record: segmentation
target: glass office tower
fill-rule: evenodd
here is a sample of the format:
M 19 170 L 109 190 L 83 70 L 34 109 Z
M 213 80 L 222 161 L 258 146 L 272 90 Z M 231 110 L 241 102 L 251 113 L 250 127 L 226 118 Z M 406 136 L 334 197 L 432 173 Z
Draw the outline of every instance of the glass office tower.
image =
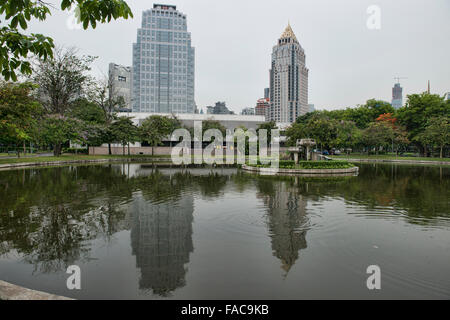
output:
M 191 35 L 187 30 L 187 20 L 185 15 L 176 10 L 176 6 L 155 4 L 152 10 L 143 11 L 142 26 L 137 32 L 137 42 L 133 44 L 133 73 L 132 106 L 133 112 L 168 113 L 195 113 L 194 93 L 195 71 L 195 51 L 191 44 Z

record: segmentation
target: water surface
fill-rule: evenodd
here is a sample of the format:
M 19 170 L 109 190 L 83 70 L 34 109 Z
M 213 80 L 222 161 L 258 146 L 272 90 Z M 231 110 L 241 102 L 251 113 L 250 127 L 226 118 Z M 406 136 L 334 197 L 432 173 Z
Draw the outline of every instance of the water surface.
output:
M 80 299 L 334 299 L 355 298 L 359 299 L 450 298 L 450 167 L 362 164 L 359 176 L 334 178 L 266 177 L 242 172 L 236 169 L 155 169 L 147 164 L 115 164 L 6 171 L 0 172 L 0 279 L 30 288 Z M 82 269 L 82 291 L 69 291 L 66 287 L 66 267 L 77 264 Z M 366 268 L 371 265 L 379 265 L 382 272 L 382 290 L 368 291 Z

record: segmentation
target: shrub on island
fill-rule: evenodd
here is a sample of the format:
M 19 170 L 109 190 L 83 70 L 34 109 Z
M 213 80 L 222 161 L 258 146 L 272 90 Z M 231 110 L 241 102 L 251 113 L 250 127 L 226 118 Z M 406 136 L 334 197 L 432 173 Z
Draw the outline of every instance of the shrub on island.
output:
M 356 166 L 346 161 L 301 161 L 297 164 L 291 160 L 280 160 L 279 163 L 279 168 L 282 169 L 346 169 L 355 167 Z M 266 165 L 259 162 L 257 165 L 247 164 L 250 166 L 260 168 L 269 168 L 272 166 L 269 164 Z

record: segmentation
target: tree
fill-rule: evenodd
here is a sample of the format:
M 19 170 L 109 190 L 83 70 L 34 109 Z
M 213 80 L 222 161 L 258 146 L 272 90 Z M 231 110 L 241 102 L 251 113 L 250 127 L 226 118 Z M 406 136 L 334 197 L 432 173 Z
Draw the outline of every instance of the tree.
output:
M 139 129 L 141 139 L 149 143 L 152 147 L 152 157 L 154 154 L 154 147 L 162 144 L 164 138 L 168 138 L 172 134 L 174 130 L 180 127 L 180 122 L 176 119 L 172 119 L 167 117 L 154 115 L 156 116 L 151 116 L 144 120 Z
M 222 134 L 224 137 L 226 133 L 226 129 L 219 121 L 211 120 L 207 120 L 202 122 L 202 134 L 204 135 L 205 132 L 210 129 L 215 129 L 219 130 Z
M 104 116 L 103 111 L 96 103 L 90 101 L 85 98 L 80 98 L 73 103 L 71 108 L 68 112 L 69 116 L 83 121 L 90 124 L 105 124 Z
M 398 124 L 398 119 L 394 117 L 393 113 L 386 113 L 388 114 L 383 114 L 378 117 L 376 121 L 384 124 L 392 129 L 391 135 L 392 147 L 392 152 L 398 154 L 400 145 L 408 145 L 410 142 L 407 136 L 406 128 Z M 393 148 L 395 144 L 398 148 Z
M 424 132 L 418 135 L 417 139 L 425 145 L 437 145 L 440 149 L 440 158 L 443 158 L 443 150 L 446 145 L 450 144 L 450 123 L 448 117 L 433 117 L 428 121 L 428 125 L 424 131 Z
M 129 143 L 133 143 L 137 141 L 139 136 L 138 132 L 138 128 L 132 122 L 131 118 L 127 117 L 120 117 L 116 120 L 115 120 L 111 126 L 111 132 L 113 137 L 115 141 L 121 143 L 123 147 L 123 155 L 125 155 L 125 146 L 128 145 L 128 154 L 130 154 Z
M 392 140 L 394 135 L 393 128 L 389 125 L 384 122 L 372 122 L 362 133 L 361 139 L 363 144 L 367 147 L 369 156 L 371 148 L 376 148 L 377 155 L 381 146 L 386 145 Z
M 95 57 L 87 56 L 78 57 L 76 49 L 72 48 L 66 49 L 60 48 L 55 51 L 54 57 L 45 60 L 39 59 L 35 65 L 33 79 L 38 84 L 39 88 L 38 92 L 39 98 L 47 113 L 55 118 L 66 119 L 73 112 L 72 108 L 77 107 L 77 102 L 87 94 L 88 88 L 92 86 L 93 79 L 89 74 L 91 64 L 95 59 Z M 61 144 L 54 144 L 54 155 L 60 155 L 62 148 Z
M 0 83 L 0 143 L 11 144 L 16 145 L 17 154 L 20 158 L 20 152 L 17 146 L 22 145 L 25 153 L 25 143 L 28 141 L 36 140 L 37 124 L 43 112 L 41 104 L 33 97 L 32 93 L 36 86 L 28 82 L 19 84 L 7 83 Z
M 337 134 L 334 143 L 336 147 L 340 147 L 348 149 L 352 149 L 359 143 L 361 135 L 361 130 L 357 128 L 354 122 L 345 120 L 341 120 L 336 123 Z
M 422 154 L 427 155 L 427 145 L 424 141 L 422 134 L 427 128 L 429 119 L 436 117 L 443 117 L 447 118 L 450 117 L 450 101 L 444 101 L 444 99 L 438 95 L 426 93 L 416 94 L 408 95 L 406 106 L 397 110 L 398 122 L 406 128 L 409 140 L 414 142 L 420 150 Z
M 289 127 L 287 128 L 286 132 L 286 136 L 288 139 L 288 145 L 292 146 L 296 146 L 297 141 L 299 140 L 307 137 L 306 128 L 306 124 L 301 124 L 300 121 L 293 124 Z
M 88 73 L 91 69 L 90 66 L 96 58 L 91 56 L 78 56 L 76 48 L 57 48 L 53 57 L 45 60 L 37 60 L 34 69 L 33 79 L 39 86 L 40 99 L 49 114 L 57 114 L 61 116 L 66 115 L 70 108 L 76 100 L 86 95 L 94 80 Z
M 54 156 L 60 156 L 62 152 L 62 145 L 67 142 L 71 140 L 80 140 L 80 129 L 82 126 L 82 122 L 78 120 L 58 115 L 50 115 L 41 121 L 40 128 L 40 135 L 42 142 L 53 145 L 54 147 Z
M 323 117 L 317 117 L 310 119 L 305 128 L 305 132 L 307 136 L 307 138 L 311 138 L 315 139 L 317 144 L 322 148 L 329 148 L 337 138 L 337 134 L 336 121 Z
M 272 130 L 274 130 L 278 129 L 275 121 L 271 121 L 269 122 L 263 123 L 259 125 L 256 131 L 259 137 L 259 131 L 262 130 L 267 130 L 267 134 L 268 144 L 270 144 L 272 140 Z
M 120 109 L 125 107 L 126 103 L 124 97 L 120 95 L 115 85 L 115 82 L 112 74 L 110 73 L 107 79 L 98 85 L 93 86 L 94 89 L 89 93 L 93 101 L 99 106 L 102 111 L 103 115 L 103 121 L 107 127 L 111 126 L 112 122 L 117 118 L 117 114 L 120 110 Z M 106 131 L 105 140 L 104 142 L 108 143 L 108 151 L 110 156 L 112 153 L 111 148 L 111 144 L 113 141 L 113 136 L 111 131 Z
M 28 22 L 35 20 L 44 21 L 51 13 L 51 9 L 56 9 L 49 3 L 39 0 L 0 0 L 0 14 L 7 25 L 0 28 L 0 71 L 6 80 L 12 79 L 13 81 L 17 81 L 17 69 L 24 75 L 32 75 L 32 69 L 30 63 L 27 59 L 28 55 L 32 54 L 37 56 L 45 61 L 49 57 L 53 56 L 54 43 L 52 39 L 41 34 L 35 34 L 25 35 L 24 33 L 28 26 Z M 62 0 L 60 6 L 61 10 L 68 11 L 75 7 L 78 19 L 85 30 L 90 26 L 96 29 L 97 22 L 104 23 L 109 22 L 113 19 L 133 17 L 131 10 L 125 1 L 121 0 Z

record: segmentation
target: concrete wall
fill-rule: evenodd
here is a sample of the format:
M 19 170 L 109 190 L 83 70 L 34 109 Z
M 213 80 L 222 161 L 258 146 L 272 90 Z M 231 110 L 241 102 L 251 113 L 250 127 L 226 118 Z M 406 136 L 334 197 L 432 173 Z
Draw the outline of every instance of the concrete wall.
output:
M 141 155 L 139 154 L 148 155 L 152 155 L 152 147 L 130 147 L 130 154 L 135 155 Z M 108 155 L 109 151 L 108 147 L 101 146 L 103 147 L 89 147 L 89 155 Z M 155 147 L 153 155 L 171 155 L 172 149 L 171 147 Z M 111 149 L 113 155 L 123 155 L 123 148 L 121 147 L 112 146 Z M 129 148 L 125 147 L 125 154 L 128 155 L 128 149 Z
M 152 155 L 152 147 L 130 147 L 130 155 Z M 108 146 L 103 146 L 101 147 L 89 147 L 89 155 L 109 155 Z M 159 146 L 154 148 L 154 155 L 166 155 L 170 156 L 172 152 L 172 147 L 163 147 Z M 123 148 L 120 146 L 111 146 L 112 155 L 123 155 Z M 287 148 L 280 148 L 280 155 L 283 155 L 287 150 Z M 125 154 L 128 155 L 128 149 L 129 148 L 125 147 Z M 270 149 L 264 152 L 268 152 L 270 155 Z M 226 154 L 226 150 L 223 150 L 224 155 Z M 194 151 L 191 152 L 194 153 Z

